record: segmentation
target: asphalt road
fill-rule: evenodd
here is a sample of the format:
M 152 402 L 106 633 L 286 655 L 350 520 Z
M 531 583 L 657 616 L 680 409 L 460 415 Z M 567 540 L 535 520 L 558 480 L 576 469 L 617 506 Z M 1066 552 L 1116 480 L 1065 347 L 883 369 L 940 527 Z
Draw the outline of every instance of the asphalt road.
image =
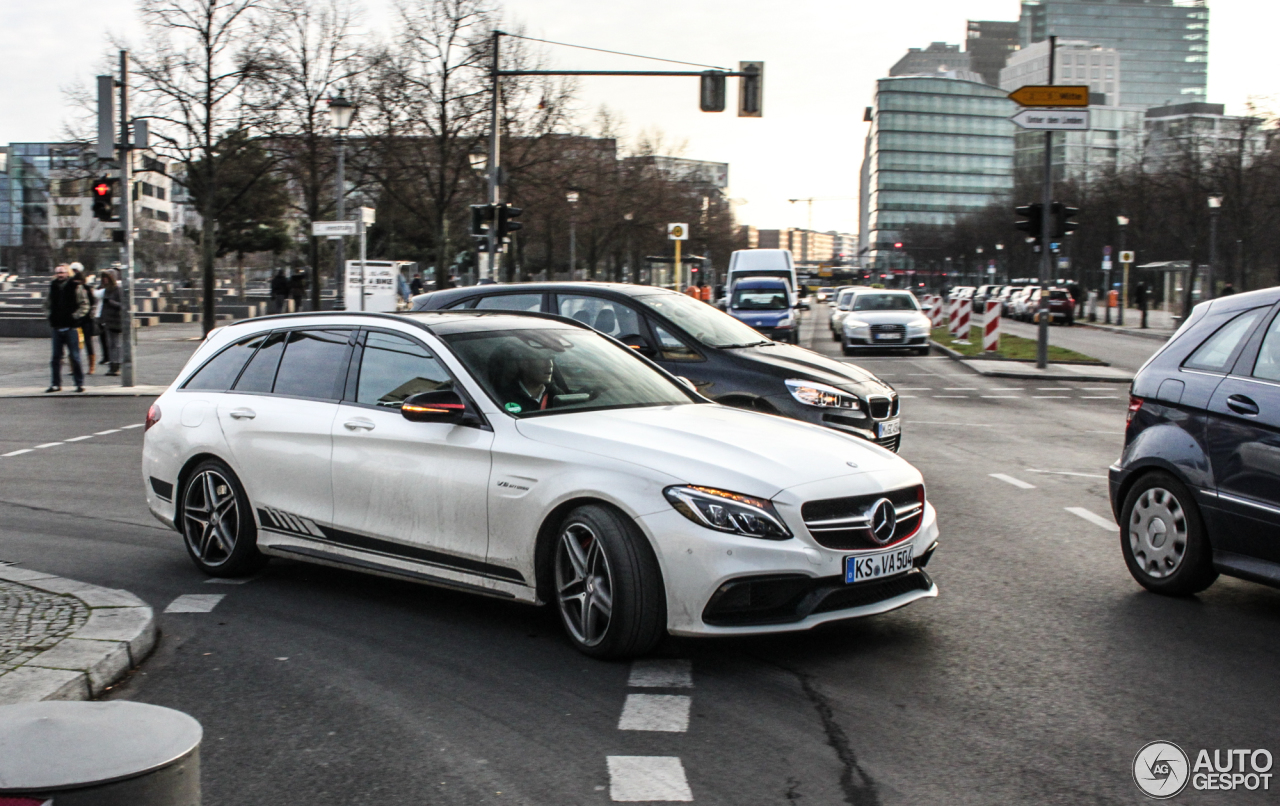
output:
M 169 705 L 203 722 L 205 803 L 604 804 L 612 801 L 607 756 L 678 757 L 694 801 L 706 804 L 1133 804 L 1147 802 L 1130 779 L 1130 761 L 1145 742 L 1166 738 L 1186 748 L 1267 748 L 1280 755 L 1280 710 L 1275 695 L 1280 592 L 1225 578 L 1193 600 L 1165 600 L 1140 591 L 1123 567 L 1109 513 L 1104 472 L 1119 450 L 1126 399 L 1123 385 L 1009 383 L 968 373 L 945 358 L 860 357 L 904 395 L 904 456 L 921 468 L 940 518 L 943 543 L 930 566 L 942 595 L 890 614 L 793 635 L 725 640 L 668 640 L 657 656 L 690 663 L 692 687 L 651 691 L 692 698 L 687 731 L 619 731 L 627 694 L 631 664 L 586 660 L 567 645 L 550 611 L 274 559 L 259 576 L 241 585 L 209 584 L 189 563 L 176 535 L 152 520 L 142 500 L 138 470 L 141 428 L 147 400 L 107 399 L 0 399 L 0 453 L 51 445 L 0 460 L 0 560 L 134 592 L 161 611 L 181 594 L 223 595 L 209 613 L 163 613 L 159 649 L 113 696 Z M 1176 803 L 1263 803 L 1274 794 L 1185 792 Z M 837 353 L 820 328 L 816 349 Z

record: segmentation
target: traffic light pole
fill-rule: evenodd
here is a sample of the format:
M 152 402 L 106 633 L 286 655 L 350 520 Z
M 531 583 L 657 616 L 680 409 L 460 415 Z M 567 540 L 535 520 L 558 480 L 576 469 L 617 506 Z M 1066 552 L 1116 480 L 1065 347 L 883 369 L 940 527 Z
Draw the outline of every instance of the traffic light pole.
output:
M 1042 369 L 1047 367 L 1049 324 L 1050 318 L 1047 287 L 1051 276 L 1052 251 L 1050 247 L 1053 217 L 1052 212 L 1053 200 L 1052 155 L 1053 133 L 1050 129 L 1044 133 L 1044 146 L 1041 229 L 1041 249 L 1039 275 L 1040 297 L 1038 311 L 1038 326 L 1036 360 L 1036 367 Z M 1049 51 L 1048 84 L 1052 85 L 1054 80 L 1056 49 L 1056 36 L 1049 36 Z
M 501 106 L 500 65 L 500 31 L 495 30 L 493 34 L 492 51 L 491 125 L 488 164 L 488 189 L 489 203 L 493 206 L 494 220 L 488 230 L 487 237 L 487 257 L 481 279 L 497 280 L 495 276 L 498 272 L 497 248 L 498 244 L 497 210 L 500 203 L 500 113 Z
M 121 347 L 121 386 L 134 387 L 136 377 L 136 349 L 133 313 L 135 295 L 134 282 L 134 241 L 132 227 L 132 214 L 131 143 L 129 135 L 128 94 L 128 51 L 122 50 L 119 55 L 120 77 L 120 129 L 119 133 L 120 185 L 121 200 L 119 218 L 123 235 L 122 252 L 123 293 L 122 308 L 123 337 L 120 341 Z

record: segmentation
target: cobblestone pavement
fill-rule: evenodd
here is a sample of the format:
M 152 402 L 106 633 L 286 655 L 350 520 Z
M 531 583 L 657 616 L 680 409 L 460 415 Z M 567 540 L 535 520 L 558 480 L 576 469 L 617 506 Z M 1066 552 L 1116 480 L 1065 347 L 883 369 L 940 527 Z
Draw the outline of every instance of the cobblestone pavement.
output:
M 0 675 L 8 672 L 25 663 L 41 652 L 48 649 L 83 626 L 88 618 L 89 610 L 84 603 L 72 596 L 49 593 L 19 584 L 0 580 Z

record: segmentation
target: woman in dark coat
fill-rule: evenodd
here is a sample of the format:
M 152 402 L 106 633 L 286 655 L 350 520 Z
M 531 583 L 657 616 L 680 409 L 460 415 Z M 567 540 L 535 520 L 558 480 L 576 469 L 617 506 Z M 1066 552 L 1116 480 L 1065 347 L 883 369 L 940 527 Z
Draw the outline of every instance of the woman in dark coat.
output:
M 100 275 L 103 292 L 103 302 L 101 321 L 108 338 L 108 351 L 110 359 L 110 369 L 105 375 L 118 376 L 121 363 L 121 338 L 123 326 L 123 299 L 121 289 L 112 270 L 103 270 Z

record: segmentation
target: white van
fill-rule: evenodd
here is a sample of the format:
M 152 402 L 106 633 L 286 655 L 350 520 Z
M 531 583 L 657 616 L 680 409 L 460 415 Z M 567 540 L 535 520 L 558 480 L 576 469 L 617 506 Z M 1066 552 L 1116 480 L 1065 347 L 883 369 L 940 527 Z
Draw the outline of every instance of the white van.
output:
M 791 304 L 794 308 L 798 303 L 798 281 L 792 253 L 785 249 L 751 249 L 734 251 L 731 256 L 724 286 L 724 298 L 731 298 L 735 283 L 745 278 L 778 277 L 788 283 L 792 295 Z

